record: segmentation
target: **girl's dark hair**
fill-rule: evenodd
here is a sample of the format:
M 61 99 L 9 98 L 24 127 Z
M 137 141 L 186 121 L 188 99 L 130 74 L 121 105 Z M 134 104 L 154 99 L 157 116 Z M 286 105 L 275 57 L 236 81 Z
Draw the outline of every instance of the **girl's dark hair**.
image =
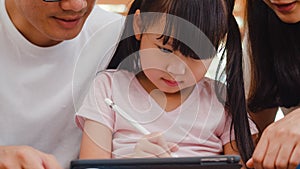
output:
M 251 65 L 252 69 L 251 76 L 251 85 L 248 106 L 251 111 L 256 112 L 268 108 L 279 107 L 277 106 L 289 107 L 299 105 L 300 101 L 300 41 L 300 23 L 290 24 L 282 22 L 274 12 L 263 1 L 253 0 L 247 0 L 247 15 L 249 34 L 249 52 L 251 60 Z
M 191 23 L 203 32 L 211 43 L 213 50 L 209 46 L 201 44 L 193 34 L 193 30 L 190 35 L 184 34 L 189 39 L 193 39 L 195 47 L 189 47 L 181 41 L 174 39 L 172 44 L 173 50 L 179 50 L 183 55 L 195 58 L 204 59 L 215 57 L 215 52 L 222 43 L 225 43 L 225 51 L 221 57 L 220 65 L 225 56 L 227 57 L 226 70 L 226 98 L 222 97 L 223 89 L 223 85 L 216 81 L 216 92 L 218 97 L 221 102 L 225 103 L 225 107 L 232 117 L 232 123 L 231 127 L 234 127 L 235 137 L 236 142 L 243 161 L 246 162 L 252 155 L 254 147 L 249 127 L 248 114 L 247 116 L 245 97 L 242 64 L 242 56 L 241 37 L 237 23 L 233 15 L 234 0 L 186 0 L 135 0 L 130 9 L 128 15 L 133 15 L 138 8 L 142 13 L 149 12 L 165 13 L 179 17 Z M 140 46 L 140 42 L 135 39 L 133 31 L 133 17 L 127 17 L 123 34 L 122 39 L 119 44 L 111 62 L 107 68 L 117 68 L 122 61 L 127 57 L 139 51 Z M 166 44 L 169 39 L 169 34 L 179 34 L 180 38 L 183 27 L 171 19 L 167 18 L 164 35 L 161 37 Z M 159 18 L 151 18 L 143 17 L 142 21 L 145 28 L 150 25 L 157 23 Z M 221 78 L 224 71 L 217 69 L 216 78 Z M 135 62 L 133 66 L 139 64 Z M 195 48 L 197 51 L 190 50 Z M 196 55 L 200 53 L 201 56 Z

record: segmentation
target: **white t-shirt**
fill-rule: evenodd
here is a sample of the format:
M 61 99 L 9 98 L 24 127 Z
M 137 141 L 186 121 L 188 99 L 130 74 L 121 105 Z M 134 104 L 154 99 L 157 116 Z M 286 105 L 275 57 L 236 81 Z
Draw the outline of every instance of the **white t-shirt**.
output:
M 95 75 L 98 69 L 103 70 L 108 64 L 116 44 L 119 39 L 124 19 L 119 15 L 106 12 L 98 7 L 95 8 L 86 22 L 81 33 L 74 39 L 65 41 L 52 47 L 45 48 L 36 46 L 25 39 L 22 35 L 14 26 L 10 20 L 5 8 L 4 0 L 0 0 L 0 111 L 0 145 L 26 145 L 31 146 L 41 151 L 55 155 L 63 167 L 67 169 L 71 160 L 77 158 L 79 151 L 81 138 L 81 132 L 74 122 L 74 118 L 75 110 L 81 105 L 81 99 L 88 90 L 90 81 Z
M 145 90 L 138 81 L 133 73 L 122 70 L 120 71 L 106 71 L 99 74 L 95 80 L 81 108 L 77 113 L 77 123 L 81 128 L 85 119 L 90 119 L 105 125 L 113 132 L 113 148 L 112 153 L 114 158 L 118 158 L 133 152 L 137 140 L 143 136 L 125 120 L 106 105 L 103 99 L 109 98 L 143 126 L 150 132 L 162 132 L 167 141 L 179 144 L 179 150 L 175 154 L 179 156 L 200 156 L 221 154 L 223 151 L 223 145 L 230 141 L 230 131 L 231 117 L 224 111 L 224 107 L 217 99 L 214 88 L 214 81 L 204 77 L 196 86 L 188 98 L 178 107 L 174 110 L 167 112 L 162 108 L 157 103 Z M 251 131 L 253 134 L 258 132 L 253 122 L 249 119 Z

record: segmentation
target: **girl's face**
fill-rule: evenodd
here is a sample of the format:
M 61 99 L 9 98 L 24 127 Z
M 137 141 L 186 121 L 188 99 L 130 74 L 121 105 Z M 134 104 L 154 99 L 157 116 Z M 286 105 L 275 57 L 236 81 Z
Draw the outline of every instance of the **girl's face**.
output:
M 300 1 L 298 0 L 264 0 L 264 1 L 276 14 L 283 22 L 288 23 L 296 23 L 300 21 Z
M 188 57 L 183 55 L 178 51 L 174 51 L 171 46 L 172 42 L 171 37 L 167 44 L 163 45 L 163 38 L 158 38 L 162 35 L 154 34 L 150 34 L 146 33 L 141 36 L 141 42 L 139 54 L 140 54 L 141 66 L 143 71 L 146 76 L 157 88 L 163 92 L 168 93 L 175 93 L 179 91 L 193 86 L 203 78 L 211 62 L 211 59 L 205 60 L 199 60 Z

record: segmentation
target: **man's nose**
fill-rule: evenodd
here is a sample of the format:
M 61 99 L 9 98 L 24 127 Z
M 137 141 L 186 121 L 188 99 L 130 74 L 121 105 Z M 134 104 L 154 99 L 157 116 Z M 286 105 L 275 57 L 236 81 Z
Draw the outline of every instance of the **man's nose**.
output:
M 78 12 L 87 7 L 87 0 L 61 0 L 60 4 L 62 9 L 64 10 L 68 10 Z

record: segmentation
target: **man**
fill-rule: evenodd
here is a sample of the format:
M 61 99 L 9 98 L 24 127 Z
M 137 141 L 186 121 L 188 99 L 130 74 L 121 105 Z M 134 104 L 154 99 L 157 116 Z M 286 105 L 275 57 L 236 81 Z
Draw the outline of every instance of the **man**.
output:
M 54 2 L 46 2 L 42 0 L 0 0 L 0 109 L 0 169 L 55 169 L 68 168 L 70 161 L 78 157 L 81 132 L 76 126 L 73 117 L 80 104 L 87 87 L 97 71 L 105 68 L 110 60 L 114 47 L 118 40 L 120 31 L 122 27 L 122 17 L 104 11 L 95 6 L 95 0 L 62 0 Z

